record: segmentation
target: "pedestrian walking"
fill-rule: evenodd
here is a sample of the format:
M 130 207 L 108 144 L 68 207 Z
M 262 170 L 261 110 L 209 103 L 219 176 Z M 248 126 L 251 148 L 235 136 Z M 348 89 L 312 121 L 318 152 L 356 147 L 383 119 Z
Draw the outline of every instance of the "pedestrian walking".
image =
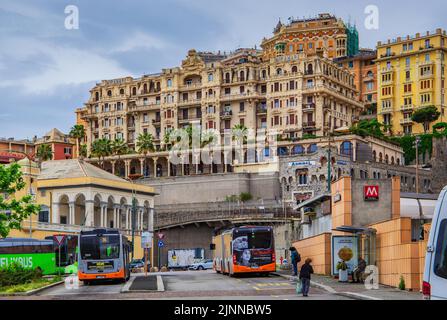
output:
M 311 265 L 312 260 L 308 257 L 305 261 L 305 262 L 301 268 L 299 277 L 301 282 L 302 289 L 302 293 L 305 298 L 306 296 L 307 298 L 310 287 L 311 274 L 315 273 L 314 272 L 313 268 Z
M 293 276 L 298 276 L 298 264 L 301 260 L 300 254 L 299 253 L 296 249 L 295 247 L 290 247 L 289 249 L 291 253 L 291 262 L 293 269 Z

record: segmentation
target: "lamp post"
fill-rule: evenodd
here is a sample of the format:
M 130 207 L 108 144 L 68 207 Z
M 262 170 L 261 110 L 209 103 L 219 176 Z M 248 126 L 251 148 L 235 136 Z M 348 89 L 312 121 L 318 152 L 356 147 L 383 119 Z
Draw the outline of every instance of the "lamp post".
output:
M 134 179 L 128 177 L 126 180 L 128 180 L 132 185 L 132 204 L 131 223 L 131 229 L 132 247 L 131 258 L 133 261 L 134 257 L 135 230 L 136 218 L 136 199 L 135 180 L 136 180 L 143 177 L 138 177 Z
M 419 159 L 418 150 L 419 144 L 421 140 L 419 136 L 418 135 L 415 139 L 416 158 L 416 172 L 415 187 L 416 193 L 419 193 L 419 168 L 418 170 L 419 164 Z
M 31 159 L 30 155 L 24 152 L 10 149 L 5 149 L 7 150 L 2 150 L 2 151 L 20 154 L 24 155 L 25 157 L 28 161 L 28 166 L 29 184 L 29 188 L 27 194 L 33 196 L 32 191 L 32 182 L 31 163 Z M 30 215 L 29 235 L 30 237 L 31 239 L 32 237 L 32 215 Z

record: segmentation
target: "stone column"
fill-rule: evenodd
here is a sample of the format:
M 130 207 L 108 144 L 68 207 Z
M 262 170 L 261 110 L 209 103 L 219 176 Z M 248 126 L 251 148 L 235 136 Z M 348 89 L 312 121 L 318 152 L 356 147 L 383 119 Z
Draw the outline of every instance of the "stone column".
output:
M 169 157 L 167 159 L 167 167 L 168 177 L 172 176 L 171 175 L 171 165 Z
M 69 215 L 68 224 L 71 225 L 75 225 L 75 202 L 69 202 Z
M 125 166 L 125 178 L 129 178 L 128 177 L 130 173 L 130 160 L 124 160 Z
M 141 176 L 144 176 L 144 165 L 145 159 L 143 158 L 144 159 L 139 159 L 140 161 L 140 172 Z
M 157 177 L 157 162 L 158 158 L 156 157 L 152 159 L 154 163 L 154 177 Z
M 58 202 L 53 202 L 52 205 L 52 223 L 58 224 L 60 223 L 60 219 L 59 204 Z
M 113 218 L 114 224 L 114 228 L 118 229 L 119 228 L 120 220 L 120 209 L 118 205 L 115 205 L 114 208 L 114 213 Z
M 111 162 L 112 170 L 112 174 L 115 174 L 115 167 L 116 161 L 114 160 L 109 161 Z
M 85 203 L 85 225 L 88 226 L 93 227 L 94 225 L 94 200 L 86 200 Z
M 107 204 L 105 203 L 101 203 L 101 222 L 100 226 L 103 227 L 107 227 Z
M 125 225 L 126 230 L 129 230 L 130 228 L 130 209 L 131 208 L 127 207 L 125 212 L 126 218 L 126 227 Z

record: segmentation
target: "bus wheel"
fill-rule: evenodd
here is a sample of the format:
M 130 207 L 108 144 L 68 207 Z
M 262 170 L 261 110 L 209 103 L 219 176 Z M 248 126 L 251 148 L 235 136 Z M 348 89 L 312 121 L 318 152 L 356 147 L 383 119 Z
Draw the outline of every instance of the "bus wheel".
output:
M 85 286 L 89 286 L 91 283 L 91 281 L 85 280 L 83 280 L 83 285 Z

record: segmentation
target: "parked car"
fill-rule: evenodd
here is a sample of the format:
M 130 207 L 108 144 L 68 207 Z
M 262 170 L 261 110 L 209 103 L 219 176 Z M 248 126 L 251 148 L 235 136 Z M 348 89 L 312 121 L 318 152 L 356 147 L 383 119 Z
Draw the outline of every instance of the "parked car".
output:
M 438 198 L 434 213 L 429 237 L 427 245 L 427 249 L 425 261 L 425 266 L 422 291 L 425 299 L 432 299 L 434 300 L 447 299 L 447 187 L 444 187 Z
M 201 270 L 212 269 L 213 267 L 213 260 L 211 259 L 207 259 L 196 263 L 194 263 L 191 265 L 189 267 L 190 270 Z
M 144 264 L 145 266 L 144 259 L 133 259 L 130 263 L 130 269 L 134 269 L 143 268 L 144 270 Z M 148 262 L 148 271 L 150 268 L 150 262 Z

